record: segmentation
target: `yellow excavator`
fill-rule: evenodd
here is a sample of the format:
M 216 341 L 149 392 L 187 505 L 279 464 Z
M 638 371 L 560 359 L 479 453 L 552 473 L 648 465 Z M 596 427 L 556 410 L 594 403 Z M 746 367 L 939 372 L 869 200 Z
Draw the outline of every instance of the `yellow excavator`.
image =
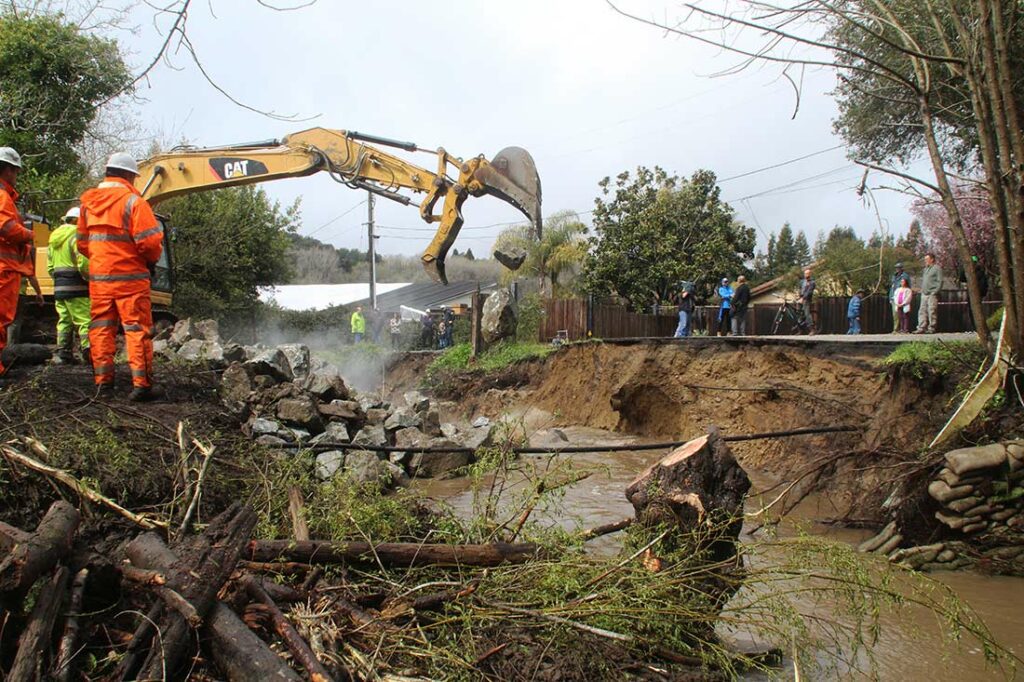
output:
M 154 207 L 164 200 L 189 193 L 310 175 L 323 171 L 336 181 L 354 189 L 362 189 L 409 206 L 414 201 L 407 192 L 426 195 L 418 202 L 422 220 L 440 225 L 421 258 L 426 271 L 436 281 L 447 283 L 444 261 L 463 224 L 462 207 L 467 198 L 489 195 L 511 204 L 526 216 L 539 239 L 542 231 L 541 185 L 534 161 L 525 149 L 507 146 L 489 161 L 481 155 L 464 161 L 441 148 L 431 152 L 412 143 L 352 131 L 311 128 L 277 140 L 203 148 L 182 146 L 141 161 L 135 186 Z M 165 223 L 165 249 L 152 280 L 154 319 L 169 321 L 173 289 L 171 231 Z M 52 282 L 46 273 L 46 248 L 50 231 L 44 220 L 35 225 L 36 271 L 44 296 L 52 296 Z M 428 170 L 380 149 L 384 146 L 411 152 L 424 152 L 436 156 L 435 171 Z M 441 201 L 440 212 L 434 212 Z

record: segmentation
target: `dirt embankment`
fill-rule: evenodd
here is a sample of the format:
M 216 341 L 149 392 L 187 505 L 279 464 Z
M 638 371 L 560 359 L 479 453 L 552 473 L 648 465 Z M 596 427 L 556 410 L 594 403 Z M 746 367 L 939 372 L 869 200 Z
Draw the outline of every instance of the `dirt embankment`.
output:
M 865 492 L 877 491 L 892 471 L 867 467 L 905 458 L 919 450 L 925 439 L 948 413 L 950 396 L 944 382 L 891 377 L 877 364 L 891 349 L 883 346 L 828 343 L 801 345 L 700 342 L 686 345 L 650 343 L 627 345 L 600 343 L 571 346 L 542 360 L 512 366 L 502 376 L 466 374 L 444 385 L 446 396 L 457 401 L 468 417 L 537 408 L 551 414 L 556 425 L 584 425 L 659 439 L 681 439 L 699 435 L 713 424 L 729 435 L 821 426 L 850 425 L 862 428 L 861 432 L 736 443 L 733 448 L 745 467 L 777 479 L 791 478 L 824 459 L 854 451 L 859 455 L 834 461 L 812 480 L 826 481 L 838 511 L 859 519 L 872 516 L 852 508 Z

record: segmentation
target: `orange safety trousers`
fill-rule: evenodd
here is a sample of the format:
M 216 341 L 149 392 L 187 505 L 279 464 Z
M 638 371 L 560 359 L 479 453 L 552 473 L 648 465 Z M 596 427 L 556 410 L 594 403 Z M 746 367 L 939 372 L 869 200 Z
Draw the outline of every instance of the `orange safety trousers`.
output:
M 124 328 L 125 344 L 134 387 L 148 387 L 152 386 L 153 364 L 153 322 L 149 289 L 141 292 L 111 296 L 98 296 L 92 293 L 91 304 L 91 321 L 89 327 L 90 352 L 94 368 L 94 380 L 97 385 L 114 382 L 114 358 L 116 351 L 116 339 L 119 322 Z
M 8 326 L 13 323 L 17 310 L 22 274 L 8 270 L 0 270 L 0 354 L 7 345 L 8 331 Z M 0 362 L 0 375 L 6 371 L 1 361 Z

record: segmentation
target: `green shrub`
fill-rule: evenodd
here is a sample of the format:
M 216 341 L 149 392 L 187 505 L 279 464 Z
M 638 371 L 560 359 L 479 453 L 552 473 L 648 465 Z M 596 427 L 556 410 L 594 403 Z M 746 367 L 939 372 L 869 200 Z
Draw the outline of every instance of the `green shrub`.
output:
M 881 362 L 883 367 L 894 369 L 917 378 L 923 378 L 929 375 L 946 376 L 958 369 L 975 371 L 987 355 L 985 349 L 976 341 L 933 342 L 916 341 L 901 344 Z

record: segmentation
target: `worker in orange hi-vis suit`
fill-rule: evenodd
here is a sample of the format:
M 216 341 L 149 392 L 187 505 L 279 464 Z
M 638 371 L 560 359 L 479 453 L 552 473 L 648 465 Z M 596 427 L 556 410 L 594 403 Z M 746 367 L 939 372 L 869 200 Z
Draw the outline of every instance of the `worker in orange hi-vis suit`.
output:
M 104 182 L 82 194 L 80 216 L 77 229 L 77 245 L 80 253 L 90 259 L 89 293 L 91 301 L 90 346 L 98 397 L 113 396 L 116 338 L 119 321 L 124 329 L 127 353 L 132 377 L 133 389 L 129 397 L 132 401 L 148 401 L 160 396 L 153 386 L 153 324 L 150 294 L 150 272 L 162 253 L 163 229 L 148 203 L 135 188 L 133 183 L 138 174 L 137 162 L 127 153 L 115 153 L 108 159 Z
M 22 276 L 34 276 L 34 264 L 32 254 L 33 233 L 24 226 L 15 204 L 18 194 L 15 187 L 22 165 L 20 155 L 11 147 L 0 147 L 0 354 L 7 345 L 7 328 L 13 321 L 16 315 Z M 0 361 L 0 376 L 7 370 Z

